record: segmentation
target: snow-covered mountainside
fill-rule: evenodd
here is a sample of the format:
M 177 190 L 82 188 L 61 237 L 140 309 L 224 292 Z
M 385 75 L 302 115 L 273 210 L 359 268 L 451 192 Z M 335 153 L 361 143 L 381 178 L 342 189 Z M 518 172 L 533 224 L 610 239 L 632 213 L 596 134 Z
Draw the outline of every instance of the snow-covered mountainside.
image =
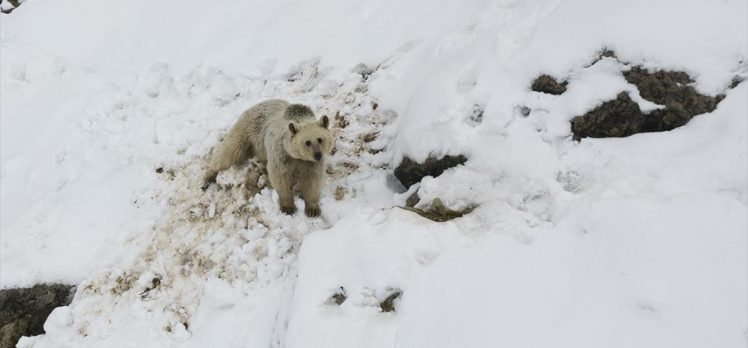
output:
M 212 1 L 27 0 L 11 13 L 0 16 L 0 289 L 50 282 L 79 285 L 71 305 L 55 309 L 45 324 L 46 335 L 22 338 L 18 347 L 743 347 L 748 341 L 748 85 L 748 2 L 741 0 L 554 0 Z M 322 218 L 279 213 L 277 197 L 255 162 L 223 172 L 207 191 L 199 189 L 210 151 L 243 110 L 270 97 L 309 104 L 318 115 L 330 115 L 337 141 L 322 196 Z M 655 104 L 623 74 L 635 68 L 686 72 L 698 94 L 723 97 L 714 109 L 671 131 L 642 133 L 622 138 L 572 138 L 571 120 L 627 92 L 631 102 L 644 112 L 680 106 Z M 392 173 L 404 157 L 419 162 L 448 155 L 463 155 L 468 161 L 405 189 Z M 466 215 L 446 222 L 431 222 L 412 211 L 426 208 L 436 199 Z M 529 87 L 543 73 L 567 82 L 564 94 L 537 93 Z M 413 209 L 401 209 L 416 191 L 420 200 Z

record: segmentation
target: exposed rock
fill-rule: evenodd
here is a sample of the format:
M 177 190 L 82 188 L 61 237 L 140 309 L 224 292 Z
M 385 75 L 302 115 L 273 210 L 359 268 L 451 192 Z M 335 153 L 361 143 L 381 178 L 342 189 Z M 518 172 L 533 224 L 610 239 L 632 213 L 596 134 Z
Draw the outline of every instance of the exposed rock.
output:
M 611 49 L 604 48 L 599 55 L 600 58 L 612 58 L 617 59 L 617 57 L 614 51 L 610 50 Z
M 694 82 L 685 72 L 665 71 L 658 71 L 651 73 L 641 67 L 635 67 L 623 74 L 627 81 L 637 86 L 642 97 L 654 103 L 665 106 L 667 108 L 653 111 L 647 116 L 647 122 L 644 126 L 643 132 L 651 132 L 671 130 L 687 123 L 693 116 L 713 111 L 719 102 L 723 99 L 725 95 L 707 96 L 699 93 L 690 85 Z
M 345 290 L 342 286 L 337 291 L 330 296 L 325 303 L 329 305 L 338 305 L 338 306 L 343 304 L 347 298 Z
M 618 58 L 615 52 L 609 49 L 605 48 L 603 48 L 598 54 L 596 58 L 589 64 L 584 67 L 586 68 L 590 67 L 594 65 L 605 58 L 608 58 L 618 60 Z
M 406 207 L 412 208 L 420 202 L 420 198 L 418 194 L 418 191 L 417 190 L 411 194 L 406 200 Z
M 563 94 L 566 90 L 566 85 L 569 83 L 565 81 L 560 83 L 554 78 L 548 75 L 544 74 L 536 78 L 531 87 L 532 91 L 550 94 L 555 95 L 559 95 Z
M 606 102 L 582 116 L 575 117 L 571 122 L 572 127 L 573 139 L 576 140 L 586 137 L 602 138 L 607 137 L 624 137 L 639 132 L 642 128 L 645 122 L 647 116 L 642 113 L 637 103 L 633 102 L 626 91 L 618 94 L 617 98 Z
M 731 81 L 729 88 L 732 89 L 736 87 L 745 80 L 745 78 L 741 76 L 735 76 Z
M 395 169 L 394 174 L 401 183 L 407 188 L 421 181 L 422 177 L 431 176 L 435 177 L 442 174 L 445 170 L 464 163 L 468 160 L 464 155 L 459 155 L 457 156 L 445 156 L 440 159 L 429 158 L 423 163 L 418 163 L 406 157 L 402 161 L 399 166 Z
M 3 0 L 0 0 L 0 8 L 2 8 L 1 12 L 5 14 L 9 14 L 10 13 L 21 5 L 24 1 L 25 0 L 7 0 L 7 6 L 6 4 L 2 4 Z
M 359 64 L 355 66 L 352 70 L 354 73 L 357 73 L 361 75 L 363 81 L 367 81 L 371 74 L 372 74 L 376 71 L 376 67 L 370 67 L 363 63 L 359 63 Z
M 405 207 L 403 209 L 414 212 L 426 218 L 436 222 L 445 222 L 465 215 L 473 211 L 475 207 L 474 206 L 470 206 L 464 209 L 458 211 L 447 208 L 439 198 L 435 198 L 431 203 L 430 206 L 425 208 Z
M 383 312 L 394 312 L 395 310 L 395 300 L 399 298 L 402 294 L 402 290 L 394 290 L 391 294 L 386 297 L 380 304 L 380 310 Z
M 725 95 L 707 96 L 699 93 L 690 85 L 694 82 L 685 72 L 667 71 L 650 72 L 640 67 L 634 67 L 623 74 L 626 80 L 637 87 L 642 98 L 665 107 L 666 108 L 654 110 L 646 114 L 642 113 L 637 103 L 633 102 L 625 91 L 620 93 L 615 100 L 606 102 L 594 109 L 581 116 L 577 116 L 571 121 L 573 137 L 576 141 L 586 137 L 623 137 L 642 132 L 654 132 L 671 130 L 685 124 L 692 118 L 697 115 L 713 111 Z
M 59 284 L 43 284 L 28 288 L 21 288 L 0 290 L 0 348 L 14 347 L 21 336 L 32 336 L 44 333 L 43 325 L 52 310 L 57 307 L 68 305 L 72 299 L 74 286 Z

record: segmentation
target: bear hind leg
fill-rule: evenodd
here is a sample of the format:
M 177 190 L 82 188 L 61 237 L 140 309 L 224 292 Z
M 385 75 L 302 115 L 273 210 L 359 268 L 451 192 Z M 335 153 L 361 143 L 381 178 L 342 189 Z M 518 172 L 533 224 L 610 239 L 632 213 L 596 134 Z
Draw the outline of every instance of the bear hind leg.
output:
M 253 154 L 252 144 L 248 141 L 237 141 L 230 136 L 228 136 L 220 141 L 213 154 L 207 171 L 204 177 L 202 189 L 206 190 L 210 184 L 215 182 L 218 173 L 235 165 L 246 162 Z

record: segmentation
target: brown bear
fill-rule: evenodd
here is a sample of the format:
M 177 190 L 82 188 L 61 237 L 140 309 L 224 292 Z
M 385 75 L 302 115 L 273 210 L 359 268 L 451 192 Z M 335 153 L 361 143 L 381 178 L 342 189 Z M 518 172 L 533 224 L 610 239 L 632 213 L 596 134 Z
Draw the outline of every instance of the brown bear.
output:
M 301 104 L 290 104 L 285 100 L 275 99 L 262 102 L 245 111 L 226 136 L 221 139 L 212 155 L 207 173 L 204 178 L 205 188 L 216 179 L 217 173 L 234 165 L 243 163 L 253 156 L 261 163 L 265 163 L 270 184 L 279 194 L 280 211 L 287 214 L 294 214 L 296 210 L 293 197 L 294 185 L 301 194 L 305 203 L 305 214 L 310 217 L 320 216 L 319 199 L 325 173 L 325 160 L 332 150 L 334 139 L 328 128 L 329 120 L 327 116 L 322 116 L 318 121 L 310 108 Z

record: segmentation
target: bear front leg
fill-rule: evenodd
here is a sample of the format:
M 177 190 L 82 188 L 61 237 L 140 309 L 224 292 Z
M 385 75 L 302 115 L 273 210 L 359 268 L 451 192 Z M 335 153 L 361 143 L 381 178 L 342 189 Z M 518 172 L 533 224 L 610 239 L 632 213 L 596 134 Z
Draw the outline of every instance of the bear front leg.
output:
M 202 191 L 206 191 L 210 185 L 211 184 L 216 182 L 217 174 L 218 176 L 218 170 L 208 169 L 203 179 L 203 183 L 201 187 Z
M 290 215 L 292 215 L 297 211 L 293 200 L 292 183 L 292 177 L 290 173 L 280 166 L 274 163 L 268 163 L 267 169 L 268 171 L 268 176 L 271 186 L 279 193 L 279 203 L 281 212 Z
M 321 188 L 323 183 L 322 178 L 323 173 L 318 170 L 312 170 L 300 180 L 301 191 L 305 204 L 305 214 L 309 217 L 318 217 L 321 213 L 319 202 Z

